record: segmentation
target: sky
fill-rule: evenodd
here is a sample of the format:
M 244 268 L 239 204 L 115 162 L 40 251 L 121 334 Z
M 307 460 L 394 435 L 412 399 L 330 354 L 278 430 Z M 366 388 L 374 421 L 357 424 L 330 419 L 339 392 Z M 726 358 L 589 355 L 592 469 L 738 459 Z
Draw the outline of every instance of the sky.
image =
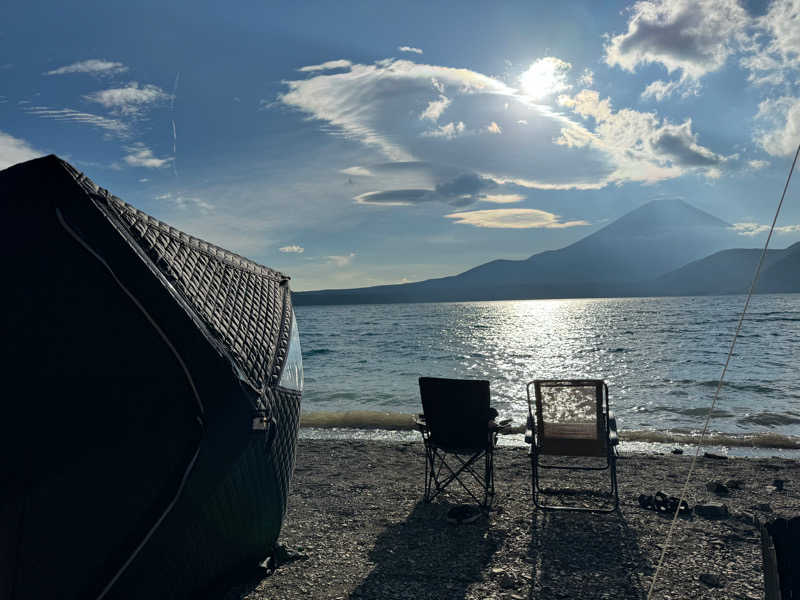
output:
M 573 243 L 635 208 L 658 198 L 679 198 L 730 223 L 748 248 L 763 244 L 800 138 L 800 0 L 747 1 L 721 0 L 614 2 L 270 2 L 38 2 L 10 2 L 0 25 L 0 168 L 53 152 L 127 202 L 183 230 L 290 275 L 294 290 L 360 287 L 451 275 L 496 258 L 518 259 Z M 789 191 L 772 245 L 778 249 L 800 240 L 800 182 Z

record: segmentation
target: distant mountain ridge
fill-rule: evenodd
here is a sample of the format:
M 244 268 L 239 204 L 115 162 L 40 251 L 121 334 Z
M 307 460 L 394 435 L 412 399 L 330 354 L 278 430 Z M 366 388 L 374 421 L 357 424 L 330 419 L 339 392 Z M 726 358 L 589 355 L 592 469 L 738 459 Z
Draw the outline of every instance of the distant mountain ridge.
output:
M 742 241 L 729 224 L 681 200 L 655 200 L 631 211 L 603 228 L 562 249 L 542 252 L 523 260 L 494 260 L 475 267 L 457 275 L 411 283 L 339 290 L 325 290 L 294 293 L 295 304 L 330 304 L 489 300 L 537 298 L 717 294 L 746 292 L 761 250 L 735 249 Z M 765 262 L 760 290 L 800 291 L 800 243 L 787 249 L 770 251 Z

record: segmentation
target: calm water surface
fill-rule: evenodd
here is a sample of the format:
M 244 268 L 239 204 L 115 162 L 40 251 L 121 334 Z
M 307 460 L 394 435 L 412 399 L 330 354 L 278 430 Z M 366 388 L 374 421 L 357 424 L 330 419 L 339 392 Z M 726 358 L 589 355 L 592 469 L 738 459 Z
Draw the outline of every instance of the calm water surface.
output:
M 420 411 L 417 377 L 426 376 L 490 379 L 493 405 L 520 424 L 527 414 L 525 383 L 535 378 L 604 378 L 609 384 L 612 403 L 622 429 L 691 432 L 699 430 L 715 390 L 744 301 L 744 296 L 598 299 L 334 306 L 301 306 L 296 309 L 301 335 L 305 372 L 304 412 L 363 410 L 411 413 Z M 754 296 L 710 427 L 715 431 L 741 435 L 762 432 L 800 436 L 800 294 Z

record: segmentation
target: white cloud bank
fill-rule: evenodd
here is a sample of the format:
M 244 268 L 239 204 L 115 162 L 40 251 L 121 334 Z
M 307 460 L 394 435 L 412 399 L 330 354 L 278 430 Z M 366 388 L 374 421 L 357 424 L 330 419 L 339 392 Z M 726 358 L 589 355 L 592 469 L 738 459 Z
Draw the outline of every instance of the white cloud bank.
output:
M 770 225 L 760 224 L 753 222 L 743 222 L 733 224 L 732 229 L 740 235 L 746 236 L 750 237 L 766 233 L 770 230 Z M 789 225 L 785 226 L 776 226 L 774 232 L 780 234 L 796 233 L 800 232 L 800 225 Z
M 398 51 L 403 52 L 409 53 L 413 53 L 421 55 L 423 54 L 423 50 L 419 48 L 410 46 L 398 46 Z
M 304 247 L 297 245 L 289 245 L 278 248 L 281 253 L 287 253 L 300 254 L 304 252 Z
M 545 189 L 599 189 L 608 185 L 635 182 L 652 183 L 693 173 L 717 178 L 729 158 L 701 145 L 690 120 L 676 125 L 651 113 L 611 108 L 610 99 L 601 100 L 595 91 L 561 97 L 561 106 L 572 112 L 571 117 L 534 101 L 534 97 L 569 89 L 570 64 L 555 57 L 544 57 L 524 72 L 519 89 L 472 70 L 387 59 L 368 65 L 338 61 L 300 68 L 311 75 L 306 79 L 284 82 L 288 89 L 276 102 L 326 124 L 326 130 L 374 148 L 393 163 L 437 163 L 444 156 L 463 173 L 478 174 L 498 185 Z M 360 204 L 409 205 L 433 199 L 429 192 L 444 181 L 435 177 L 416 185 L 360 192 L 355 199 Z M 345 70 L 323 73 L 322 66 L 335 64 Z M 593 78 L 587 71 L 575 75 L 576 81 Z M 446 200 L 453 205 L 468 199 L 451 197 Z
M 101 59 L 90 59 L 63 66 L 53 70 L 43 73 L 50 76 L 77 73 L 86 73 L 100 75 L 111 75 L 125 72 L 129 69 L 123 63 Z
M 43 155 L 42 153 L 34 149 L 25 141 L 0 131 L 0 169 L 5 169 L 15 164 L 33 159 Z

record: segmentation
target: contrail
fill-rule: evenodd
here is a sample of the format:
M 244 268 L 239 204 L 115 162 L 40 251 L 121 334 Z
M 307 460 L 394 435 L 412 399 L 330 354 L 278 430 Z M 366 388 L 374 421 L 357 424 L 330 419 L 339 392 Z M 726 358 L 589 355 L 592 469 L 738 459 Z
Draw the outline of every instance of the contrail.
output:
M 174 106 L 179 82 L 180 72 L 178 71 L 175 78 L 172 95 L 170 108 L 172 115 L 171 123 L 172 125 L 173 147 L 173 159 L 172 163 L 174 176 L 178 176 L 176 164 L 177 160 L 177 137 L 176 126 L 174 118 Z

